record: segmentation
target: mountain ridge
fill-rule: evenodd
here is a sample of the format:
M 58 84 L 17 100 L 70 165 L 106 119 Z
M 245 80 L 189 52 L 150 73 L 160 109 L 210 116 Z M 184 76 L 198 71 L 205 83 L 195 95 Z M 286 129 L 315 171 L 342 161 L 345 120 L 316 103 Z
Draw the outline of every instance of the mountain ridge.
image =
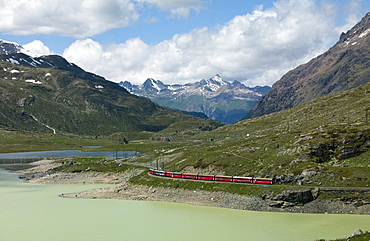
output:
M 231 124 L 236 122 L 246 115 L 254 102 L 268 91 L 271 87 L 267 86 L 248 87 L 236 80 L 230 83 L 224 80 L 217 74 L 209 79 L 205 79 L 192 83 L 168 85 L 159 80 L 148 78 L 142 85 L 134 85 L 127 81 L 118 83 L 123 87 L 127 89 L 130 93 L 148 98 L 157 103 L 166 107 L 188 112 L 198 112 L 203 113 L 210 118 L 214 119 L 226 124 Z

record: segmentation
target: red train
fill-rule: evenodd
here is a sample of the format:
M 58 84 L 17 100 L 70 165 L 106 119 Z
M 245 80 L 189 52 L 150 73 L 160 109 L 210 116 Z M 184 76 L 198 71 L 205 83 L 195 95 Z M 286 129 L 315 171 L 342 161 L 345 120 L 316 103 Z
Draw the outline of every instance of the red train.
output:
M 241 183 L 262 184 L 274 184 L 276 179 L 272 178 L 257 178 L 249 177 L 227 176 L 206 175 L 192 174 L 186 174 L 174 172 L 170 172 L 152 169 L 151 170 L 150 168 L 149 173 L 153 175 L 167 177 L 177 178 L 188 179 L 198 180 L 215 181 L 230 182 Z

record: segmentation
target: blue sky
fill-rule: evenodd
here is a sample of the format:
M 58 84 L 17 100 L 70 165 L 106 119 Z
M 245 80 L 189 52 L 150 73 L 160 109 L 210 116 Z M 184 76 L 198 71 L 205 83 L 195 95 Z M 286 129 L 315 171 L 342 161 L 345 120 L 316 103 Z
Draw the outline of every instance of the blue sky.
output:
M 226 80 L 238 80 L 249 86 L 262 85 L 271 85 L 289 70 L 324 52 L 338 40 L 340 33 L 349 29 L 370 11 L 370 2 L 366 0 L 272 0 L 148 0 L 47 0 L 0 0 L 0 39 L 17 42 L 36 55 L 49 54 L 58 54 L 87 70 L 103 76 L 110 80 L 117 82 L 126 80 L 137 84 L 142 83 L 148 78 L 155 78 L 169 84 L 191 82 L 219 74 Z

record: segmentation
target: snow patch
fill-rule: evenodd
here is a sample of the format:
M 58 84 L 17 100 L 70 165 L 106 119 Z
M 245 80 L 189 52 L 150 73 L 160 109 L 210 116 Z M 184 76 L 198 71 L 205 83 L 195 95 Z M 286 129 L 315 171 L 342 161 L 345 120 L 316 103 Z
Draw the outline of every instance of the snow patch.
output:
M 96 85 L 95 88 L 98 89 L 104 89 L 104 87 L 100 85 Z
M 46 77 L 48 77 L 52 75 L 50 73 L 46 73 L 45 76 Z
M 158 93 L 159 91 L 160 93 L 161 89 L 158 85 L 156 81 L 154 79 L 150 79 L 153 87 L 157 90 Z
M 361 34 L 360 33 L 359 38 L 363 38 L 364 37 L 370 33 L 370 28 L 366 30 Z
M 8 58 L 10 59 L 5 60 L 11 63 L 19 65 L 19 62 L 16 60 L 12 58 Z
M 25 82 L 28 83 L 38 84 L 42 84 L 42 82 L 32 79 L 26 79 Z
M 30 62 L 26 60 L 23 58 L 20 59 L 20 61 L 23 61 L 29 64 L 34 67 L 39 67 L 37 66 L 42 64 L 31 57 L 31 60 L 33 61 Z
M 14 74 L 15 73 L 20 73 L 20 71 L 15 69 L 10 71 L 10 72 Z

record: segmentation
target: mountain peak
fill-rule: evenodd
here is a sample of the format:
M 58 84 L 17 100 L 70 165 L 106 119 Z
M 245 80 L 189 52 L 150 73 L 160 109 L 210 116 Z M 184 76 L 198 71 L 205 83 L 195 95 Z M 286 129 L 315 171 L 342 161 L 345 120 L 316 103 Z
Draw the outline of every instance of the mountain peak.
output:
M 219 83 L 220 85 L 224 85 L 229 84 L 229 83 L 223 80 L 221 76 L 220 78 L 220 75 L 217 74 L 210 79 L 210 80 L 214 82 L 215 83 Z
M 198 85 L 203 87 L 206 91 L 215 92 L 219 90 L 221 86 L 226 85 L 230 85 L 230 83 L 225 81 L 224 81 L 218 74 L 207 80 L 203 79 L 199 82 L 198 81 Z
M 345 33 L 343 32 L 340 37 L 339 43 L 342 43 L 347 42 L 347 44 L 350 42 L 354 43 L 354 42 L 350 40 L 354 40 L 354 37 L 356 37 L 356 39 L 362 38 L 369 34 L 370 32 L 370 12 L 364 16 L 360 22 L 359 22 L 352 28 Z
M 8 54 L 15 53 L 21 53 L 23 49 L 24 48 L 20 45 L 16 43 L 3 40 L 0 40 L 0 53 Z
M 159 92 L 166 87 L 165 86 L 160 80 L 156 80 L 152 78 L 148 78 L 143 84 L 142 87 L 148 91 L 152 91 Z

